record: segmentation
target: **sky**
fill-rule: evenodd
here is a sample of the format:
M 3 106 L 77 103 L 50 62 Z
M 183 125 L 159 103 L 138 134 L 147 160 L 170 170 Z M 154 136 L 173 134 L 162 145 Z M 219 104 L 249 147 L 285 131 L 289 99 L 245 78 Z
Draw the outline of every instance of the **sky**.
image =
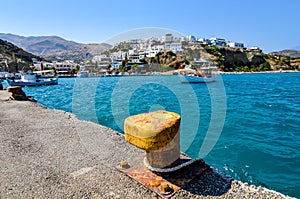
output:
M 142 38 L 150 34 L 154 35 L 161 31 L 165 33 L 171 32 L 183 35 L 193 35 L 199 38 L 209 38 L 214 37 L 223 38 L 229 41 L 233 41 L 245 43 L 246 47 L 257 46 L 261 47 L 264 52 L 269 52 L 300 47 L 300 0 L 125 0 L 5 0 L 0 0 L 0 33 L 10 33 L 25 36 L 59 36 L 65 39 L 81 43 L 92 43 L 111 42 L 117 37 L 130 34 L 137 38 Z

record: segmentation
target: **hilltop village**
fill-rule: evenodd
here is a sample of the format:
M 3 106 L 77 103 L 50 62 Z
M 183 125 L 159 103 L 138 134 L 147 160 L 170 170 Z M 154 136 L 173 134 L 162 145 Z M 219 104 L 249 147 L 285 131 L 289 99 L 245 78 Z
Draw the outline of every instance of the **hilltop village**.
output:
M 26 52 L 19 54 L 24 51 L 19 48 L 9 51 L 9 49 L 14 47 L 8 42 L 3 41 L 6 46 L 1 48 L 10 53 L 10 57 L 0 52 L 0 71 L 16 72 L 25 65 L 29 66 L 34 70 L 42 70 L 53 69 L 58 74 L 62 76 L 74 75 L 81 71 L 86 71 L 92 76 L 101 76 L 105 74 L 132 73 L 130 74 L 150 74 L 154 72 L 164 72 L 189 66 L 192 67 L 199 67 L 207 62 L 212 63 L 218 67 L 221 71 L 228 72 L 238 71 L 249 72 L 279 70 L 296 70 L 300 68 L 300 59 L 297 57 L 292 57 L 274 54 L 264 54 L 258 46 L 246 47 L 245 43 L 231 41 L 221 38 L 198 38 L 192 35 L 183 37 L 176 37 L 171 34 L 166 34 L 160 38 L 134 39 L 120 42 L 100 52 L 94 53 L 86 53 L 84 59 L 80 60 L 70 59 L 62 55 L 51 61 Z M 27 58 L 24 62 L 25 57 Z

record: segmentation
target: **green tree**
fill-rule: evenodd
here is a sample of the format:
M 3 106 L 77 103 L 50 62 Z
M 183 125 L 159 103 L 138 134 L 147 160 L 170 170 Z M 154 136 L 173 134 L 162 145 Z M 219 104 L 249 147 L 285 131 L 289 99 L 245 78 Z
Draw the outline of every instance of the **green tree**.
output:
M 267 71 L 271 70 L 271 67 L 269 63 L 267 62 L 263 63 L 259 65 L 259 70 L 262 71 Z
M 139 66 L 138 64 L 133 64 L 131 68 L 135 73 L 136 71 Z
M 80 69 L 80 66 L 77 64 L 75 67 L 76 74 Z

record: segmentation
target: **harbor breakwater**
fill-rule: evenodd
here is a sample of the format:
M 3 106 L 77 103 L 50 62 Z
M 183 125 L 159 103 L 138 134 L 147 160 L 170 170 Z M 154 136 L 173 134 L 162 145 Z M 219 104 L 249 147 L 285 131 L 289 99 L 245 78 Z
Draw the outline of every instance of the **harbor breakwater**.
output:
M 27 198 L 31 197 L 44 198 L 66 198 L 70 197 L 77 198 L 158 198 L 157 196 L 123 174 L 117 171 L 116 166 L 120 161 L 133 160 L 137 155 L 141 155 L 141 151 L 127 143 L 122 135 L 106 127 L 90 122 L 77 119 L 73 114 L 58 110 L 47 109 L 35 103 L 26 101 L 15 101 L 10 99 L 10 94 L 5 91 L 0 91 L 0 121 L 1 125 L 0 134 L 1 147 L 0 156 L 1 173 L 0 194 L 1 198 Z M 287 198 L 291 198 L 277 192 L 238 181 L 215 169 L 210 169 L 202 175 L 179 191 L 171 198 Z

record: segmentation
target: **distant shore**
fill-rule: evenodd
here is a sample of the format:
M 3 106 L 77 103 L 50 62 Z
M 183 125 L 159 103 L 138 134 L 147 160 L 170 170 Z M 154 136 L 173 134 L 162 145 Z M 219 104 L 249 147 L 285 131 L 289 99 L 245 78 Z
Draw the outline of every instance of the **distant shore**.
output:
M 229 72 L 217 71 L 217 74 L 225 75 L 240 74 L 262 74 L 266 73 L 264 74 L 275 73 L 291 73 L 300 72 L 300 71 L 296 70 L 278 70 L 274 71 L 268 71 L 252 72 Z M 159 74 L 163 75 L 173 75 L 179 72 L 177 71 L 179 70 L 170 70 L 172 71 L 162 72 Z
M 1 169 L 0 198 L 117 198 L 158 198 L 158 196 L 123 174 L 116 170 L 116 166 L 122 161 L 134 160 L 138 156 L 144 155 L 142 151 L 127 143 L 122 135 L 106 127 L 91 122 L 78 120 L 73 114 L 64 111 L 48 109 L 32 102 L 11 100 L 8 92 L 0 90 L 0 121 L 1 125 L 0 132 L 0 165 Z M 172 198 L 209 198 L 213 197 L 220 198 L 292 198 L 265 188 L 247 184 L 236 180 L 215 169 L 210 169 L 175 194 Z
M 277 70 L 275 71 L 268 71 L 252 72 L 227 72 L 219 71 L 218 74 L 226 74 L 224 75 L 231 74 L 260 74 L 267 73 L 265 74 L 274 73 L 291 73 L 300 72 L 300 71 L 296 70 Z

